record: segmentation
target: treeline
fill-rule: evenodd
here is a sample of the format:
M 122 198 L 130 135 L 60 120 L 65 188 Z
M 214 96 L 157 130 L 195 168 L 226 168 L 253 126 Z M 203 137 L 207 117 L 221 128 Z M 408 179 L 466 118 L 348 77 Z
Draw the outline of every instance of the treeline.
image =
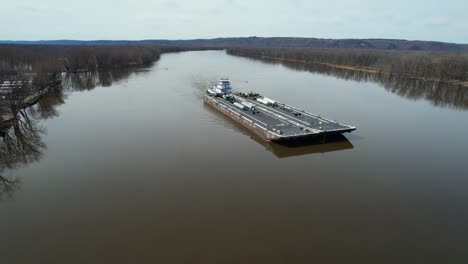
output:
M 363 82 L 374 82 L 379 84 L 387 90 L 399 96 L 415 100 L 419 99 L 423 99 L 430 102 L 435 106 L 459 109 L 468 109 L 468 91 L 467 87 L 436 81 L 397 75 L 393 74 L 376 74 L 365 71 L 353 71 L 341 68 L 329 66 L 322 64 L 310 64 L 298 63 L 293 61 L 265 60 L 266 63 L 280 64 L 293 69 L 303 71 L 307 71 L 335 77 L 342 79 Z
M 147 65 L 159 59 L 160 55 L 160 50 L 158 47 L 150 46 L 112 46 L 108 47 L 98 46 L 83 46 L 81 47 L 77 47 L 71 48 L 63 54 L 64 62 L 64 66 L 67 72 L 86 71 L 106 70 L 116 68 L 131 66 L 136 66 Z
M 162 53 L 177 52 L 186 51 L 186 48 L 165 46 L 166 47 L 150 46 L 75 46 L 68 48 L 70 49 L 63 54 L 65 70 L 68 72 L 77 72 L 88 71 L 88 72 L 105 70 L 118 69 L 135 66 L 145 66 L 150 64 L 159 59 Z
M 328 39 L 310 38 L 288 37 L 253 37 L 238 37 L 226 38 L 204 39 L 178 40 L 148 40 L 134 41 L 124 40 L 116 41 L 106 40 L 90 41 L 68 40 L 34 41 L 0 41 L 0 43 L 21 44 L 66 45 L 77 45 L 81 46 L 96 45 L 108 45 L 112 46 L 121 45 L 141 46 L 143 45 L 166 46 L 219 48 L 226 47 L 267 48 L 313 48 L 318 49 L 322 48 L 335 49 L 362 49 L 410 51 L 443 52 L 468 52 L 468 45 L 433 41 L 421 41 L 394 39 Z
M 19 73 L 30 72 L 36 73 L 43 72 L 51 73 L 69 71 L 86 71 L 103 70 L 122 67 L 147 65 L 160 58 L 161 48 L 154 46 L 51 46 L 39 45 L 35 46 L 23 45 L 0 45 L 0 75 L 14 75 Z M 165 51 L 171 51 L 171 48 L 165 48 Z M 174 51 L 178 48 L 172 48 Z
M 63 79 L 67 74 L 84 73 L 105 72 L 125 69 L 143 66 L 147 66 L 159 59 L 162 53 L 186 51 L 187 48 L 174 47 L 168 46 L 163 47 L 151 46 L 60 46 L 38 45 L 0 45 L 0 96 L 4 99 L 0 101 L 0 106 L 5 103 L 6 97 L 18 97 L 30 95 L 44 88 L 62 84 Z
M 228 48 L 228 54 L 256 58 L 289 60 L 292 61 L 300 61 L 308 65 L 315 64 L 322 64 L 354 70 L 362 70 L 375 73 L 382 73 L 416 77 L 441 81 L 451 81 L 464 82 L 468 81 L 468 54 L 440 53 L 402 52 L 394 52 L 371 50 L 343 49 L 279 49 L 257 48 Z

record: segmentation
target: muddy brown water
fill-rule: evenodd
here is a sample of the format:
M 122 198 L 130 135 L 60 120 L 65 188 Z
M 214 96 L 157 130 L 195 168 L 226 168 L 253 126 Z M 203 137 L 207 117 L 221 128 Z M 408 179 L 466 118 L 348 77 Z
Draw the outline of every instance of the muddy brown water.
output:
M 451 90 L 425 87 L 412 95 L 404 94 L 399 86 L 385 85 L 374 81 L 315 73 L 228 55 L 223 50 L 166 54 L 151 68 L 114 76 L 113 83 L 91 75 L 83 80 L 68 80 L 72 85 L 61 94 L 46 97 L 28 113 L 33 125 L 18 128 L 29 145 L 8 156 L 2 154 L 2 177 L 12 182 L 10 188 L 3 188 L 0 204 L 0 263 L 371 263 L 466 263 L 468 259 L 468 124 L 467 97 L 457 89 L 453 98 Z M 236 90 L 257 91 L 270 97 L 359 128 L 344 139 L 325 145 L 302 146 L 291 148 L 263 142 L 202 102 L 204 88 L 219 76 L 229 76 Z M 10 146 L 22 146 L 15 137 L 10 131 Z

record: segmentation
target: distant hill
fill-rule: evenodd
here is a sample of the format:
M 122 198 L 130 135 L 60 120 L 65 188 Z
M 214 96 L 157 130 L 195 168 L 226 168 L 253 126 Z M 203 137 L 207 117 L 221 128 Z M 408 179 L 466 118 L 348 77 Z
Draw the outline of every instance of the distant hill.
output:
M 137 41 L 119 40 L 97 40 L 91 41 L 69 40 L 31 41 L 0 41 L 0 44 L 25 44 L 48 45 L 150 45 L 169 46 L 198 47 L 250 47 L 273 48 L 340 48 L 363 49 L 389 50 L 410 51 L 456 52 L 468 52 L 468 44 L 460 44 L 430 41 L 415 41 L 395 39 L 329 39 L 307 38 L 279 37 L 272 37 L 268 38 L 258 37 L 242 37 L 240 38 L 226 38 L 204 39 L 180 40 L 141 40 Z

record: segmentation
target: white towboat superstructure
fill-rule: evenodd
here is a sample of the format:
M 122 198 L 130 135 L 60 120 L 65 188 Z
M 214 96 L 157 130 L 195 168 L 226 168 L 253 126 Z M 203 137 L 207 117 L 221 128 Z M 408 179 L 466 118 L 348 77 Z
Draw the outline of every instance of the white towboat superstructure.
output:
M 227 94 L 231 94 L 232 92 L 232 88 L 230 80 L 227 78 L 220 78 L 217 83 L 218 84 L 214 85 L 207 90 L 208 93 L 213 95 L 220 96 Z

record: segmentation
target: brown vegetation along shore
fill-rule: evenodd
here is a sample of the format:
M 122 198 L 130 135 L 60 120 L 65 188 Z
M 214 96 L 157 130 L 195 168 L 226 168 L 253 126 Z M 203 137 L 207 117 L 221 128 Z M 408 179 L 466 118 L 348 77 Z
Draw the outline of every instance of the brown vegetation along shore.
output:
M 147 66 L 159 59 L 161 53 L 176 52 L 186 50 L 178 47 L 136 46 L 58 46 L 36 45 L 0 45 L 0 106 L 7 104 L 11 107 L 20 102 L 20 97 L 27 101 L 28 97 L 39 94 L 49 87 L 62 85 L 63 77 L 71 73 L 77 73 L 103 71 Z
M 116 68 L 120 67 L 150 64 L 158 59 L 161 53 L 161 48 L 154 46 L 54 46 L 0 45 L 0 75 L 15 75 L 26 72 L 41 73 L 46 72 L 50 74 L 67 71 L 78 71 Z M 169 47 L 163 51 L 172 51 Z
M 37 45 L 0 45 L 0 81 L 13 81 L 25 79 L 34 81 L 34 86 L 39 87 L 44 87 L 49 86 L 51 82 L 60 82 L 62 73 L 90 72 L 133 67 L 147 66 L 159 59 L 162 53 L 177 52 L 189 50 L 203 50 L 208 48 L 186 48 L 166 46 L 162 47 L 154 46 L 59 46 Z
M 347 65 L 340 65 L 328 63 L 315 63 L 317 64 L 339 69 L 364 72 L 374 74 L 391 75 L 395 73 L 386 71 L 382 71 L 375 68 L 369 67 L 359 67 Z M 468 87 L 468 81 L 450 80 L 446 80 L 446 81 L 434 78 L 423 77 L 413 76 L 409 74 L 401 74 L 400 72 L 399 77 L 405 77 L 416 78 L 429 81 L 436 81 L 453 85 L 458 85 Z M 306 64 L 307 62 L 303 60 L 288 59 L 266 56 L 262 56 L 261 59 L 275 60 L 287 62 L 293 62 Z
M 325 49 L 350 49 L 373 50 L 404 51 L 443 52 L 468 52 L 468 45 L 433 41 L 415 41 L 399 39 L 332 39 L 312 38 L 290 37 L 260 37 L 252 36 L 250 37 L 236 37 L 226 38 L 204 39 L 168 40 L 146 40 L 136 41 L 122 40 L 118 41 L 106 40 L 91 41 L 69 40 L 29 41 L 0 41 L 0 43 L 9 44 L 21 44 L 62 45 L 89 46 L 98 45 L 113 46 L 126 45 L 135 46 L 150 45 L 163 47 L 164 46 L 171 46 L 191 48 L 197 47 L 212 48 L 234 47 L 255 48 L 282 48 Z
M 466 110 L 468 107 L 468 91 L 467 87 L 460 85 L 456 85 L 446 82 L 435 81 L 421 78 L 417 78 L 393 74 L 378 74 L 367 71 L 355 70 L 351 70 L 340 67 L 335 67 L 323 64 L 306 64 L 302 62 L 262 58 L 248 58 L 254 60 L 260 60 L 265 63 L 272 64 L 279 64 L 291 69 L 316 73 L 346 80 L 351 80 L 361 82 L 373 82 L 378 84 L 388 91 L 402 97 L 412 100 L 417 100 L 422 99 L 428 101 L 435 106 L 440 107 Z
M 249 48 L 229 48 L 228 53 L 234 55 L 256 58 L 271 59 L 303 63 L 307 65 L 316 64 L 320 64 L 332 67 L 356 71 L 362 71 L 375 74 L 396 75 L 416 78 L 420 78 L 426 80 L 438 81 L 451 84 L 468 86 L 468 55 L 464 54 L 420 53 L 385 52 L 381 51 L 369 51 L 346 49 L 341 50 L 319 49 L 271 49 Z

